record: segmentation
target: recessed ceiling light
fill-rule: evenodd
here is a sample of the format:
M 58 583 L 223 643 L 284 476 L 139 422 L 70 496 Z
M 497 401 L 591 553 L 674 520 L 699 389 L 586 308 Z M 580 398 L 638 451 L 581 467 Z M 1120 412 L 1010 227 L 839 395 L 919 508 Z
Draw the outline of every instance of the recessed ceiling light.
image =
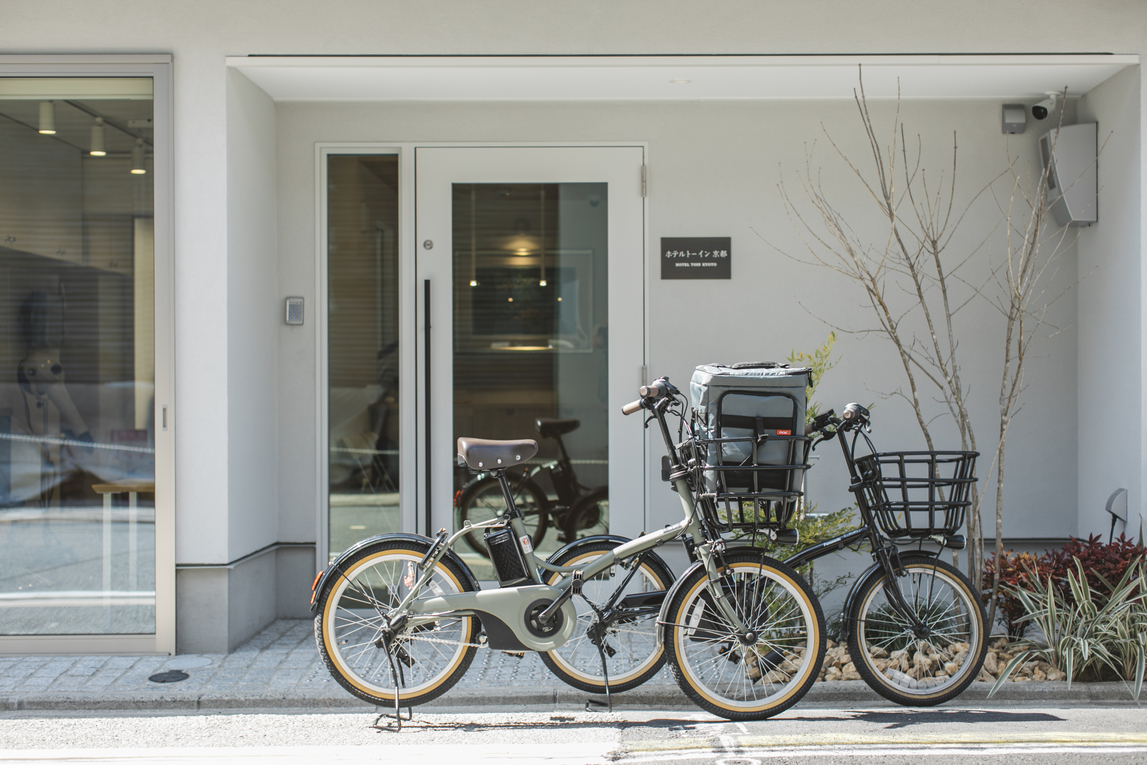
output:
M 673 79 L 669 81 L 672 84 L 687 84 L 692 81 L 689 79 Z

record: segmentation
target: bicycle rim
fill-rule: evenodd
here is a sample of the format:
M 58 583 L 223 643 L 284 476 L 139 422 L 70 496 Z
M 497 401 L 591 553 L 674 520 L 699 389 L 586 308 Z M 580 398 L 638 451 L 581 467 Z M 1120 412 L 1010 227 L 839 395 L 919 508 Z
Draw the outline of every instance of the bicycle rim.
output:
M 384 616 L 401 601 L 418 575 L 418 564 L 424 552 L 401 547 L 376 551 L 349 565 L 340 575 L 323 604 L 321 615 L 321 637 L 329 668 L 349 691 L 373 701 L 393 701 L 395 688 L 389 659 L 379 643 Z M 449 616 L 435 622 L 408 629 L 394 638 L 392 650 L 395 666 L 402 676 L 401 700 L 418 704 L 440 695 L 456 682 L 472 660 L 475 648 L 465 645 L 475 639 L 476 621 L 473 617 Z M 464 589 L 461 578 L 440 563 L 424 590 L 427 597 L 460 592 Z
M 788 567 L 774 561 L 762 564 L 758 555 L 753 559 L 729 560 L 723 576 L 723 591 L 756 641 L 745 646 L 715 605 L 711 583 L 701 568 L 675 598 L 670 610 L 670 659 L 681 687 L 700 705 L 728 719 L 761 719 L 779 713 L 800 699 L 815 680 L 824 652 L 824 627 L 819 605 L 803 580 Z
M 902 562 L 906 575 L 896 579 L 903 599 L 931 632 L 925 639 L 916 638 L 907 619 L 892 607 L 884 586 L 887 577 L 880 576 L 862 593 L 854 612 L 853 631 L 850 637 L 850 655 L 863 678 L 876 690 L 887 698 L 905 705 L 935 704 L 950 699 L 962 692 L 977 676 L 986 652 L 983 609 L 970 587 L 960 574 L 940 561 L 931 560 Z

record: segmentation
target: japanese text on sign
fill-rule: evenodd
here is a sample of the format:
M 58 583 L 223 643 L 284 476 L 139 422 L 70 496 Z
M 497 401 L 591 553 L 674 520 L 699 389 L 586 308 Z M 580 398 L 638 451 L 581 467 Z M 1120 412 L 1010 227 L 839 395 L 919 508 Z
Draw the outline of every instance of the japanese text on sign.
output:
M 731 279 L 731 237 L 703 238 L 675 238 L 661 238 L 661 279 Z

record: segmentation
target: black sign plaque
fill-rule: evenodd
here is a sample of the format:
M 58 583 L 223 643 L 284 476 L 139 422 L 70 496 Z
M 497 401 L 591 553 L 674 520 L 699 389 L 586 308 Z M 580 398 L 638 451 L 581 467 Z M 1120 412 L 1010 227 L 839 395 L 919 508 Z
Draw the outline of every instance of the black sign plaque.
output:
M 661 279 L 731 279 L 731 237 L 698 238 L 690 237 L 663 238 L 661 240 Z

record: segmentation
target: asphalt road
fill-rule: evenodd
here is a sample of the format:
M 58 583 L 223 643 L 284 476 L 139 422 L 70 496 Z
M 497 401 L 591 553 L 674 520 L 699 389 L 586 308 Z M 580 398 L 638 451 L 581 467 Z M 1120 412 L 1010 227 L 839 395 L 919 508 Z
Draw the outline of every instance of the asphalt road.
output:
M 440 763 L 454 764 L 493 763 L 567 765 L 660 763 L 742 765 L 791 762 L 812 765 L 850 761 L 887 764 L 927 761 L 931 765 L 970 765 L 976 763 L 1147 763 L 1147 710 L 1131 705 L 1107 707 L 945 707 L 929 710 L 882 707 L 843 709 L 803 705 L 771 720 L 732 724 L 699 712 L 677 710 L 604 713 L 569 710 L 529 711 L 483 707 L 482 712 L 456 709 L 415 710 L 414 719 L 397 731 L 393 722 L 372 711 L 327 713 L 238 712 L 78 714 L 0 713 L 0 763 L 178 763 L 274 761 L 278 763 L 351 762 Z

